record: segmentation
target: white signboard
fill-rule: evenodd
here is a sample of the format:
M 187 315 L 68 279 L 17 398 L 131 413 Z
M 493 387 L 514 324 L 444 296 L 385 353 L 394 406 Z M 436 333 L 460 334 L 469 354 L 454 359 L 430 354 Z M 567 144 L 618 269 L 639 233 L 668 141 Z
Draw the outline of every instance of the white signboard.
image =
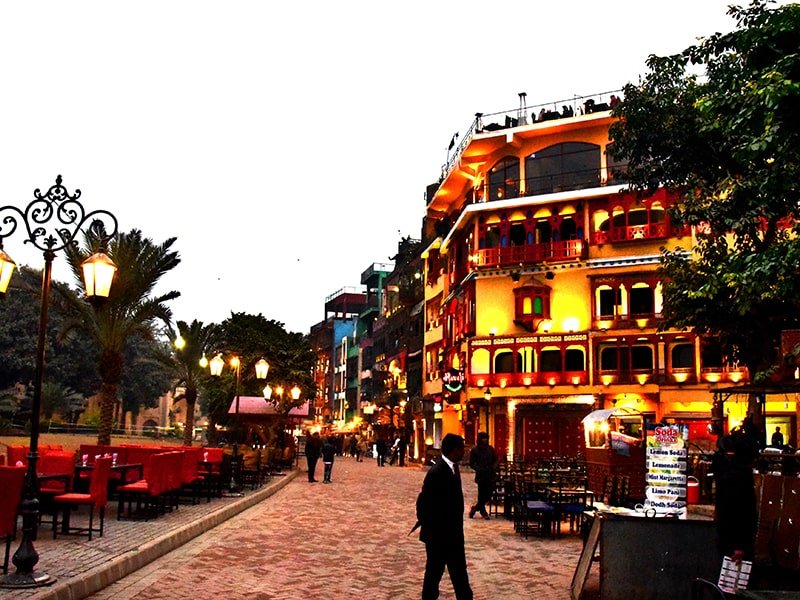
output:
M 686 441 L 680 427 L 675 425 L 657 425 L 652 429 L 648 429 L 646 456 L 647 468 L 644 509 L 654 509 L 657 515 L 677 515 L 681 518 L 686 518 L 686 482 L 687 452 Z

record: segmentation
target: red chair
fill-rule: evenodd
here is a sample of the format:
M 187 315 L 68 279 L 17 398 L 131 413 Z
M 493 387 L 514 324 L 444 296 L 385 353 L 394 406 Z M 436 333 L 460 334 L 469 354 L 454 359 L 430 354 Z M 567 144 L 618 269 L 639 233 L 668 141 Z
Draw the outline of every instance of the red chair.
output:
M 22 492 L 26 471 L 26 467 L 0 466 L 0 489 L 4 490 L 0 496 L 0 536 L 5 537 L 5 556 L 3 564 L 3 573 L 7 573 L 11 543 L 16 536 L 16 528 L 17 514 Z
M 197 503 L 201 485 L 206 481 L 199 473 L 199 462 L 202 456 L 202 452 L 201 448 L 194 448 L 188 447 L 183 450 L 181 473 L 181 478 L 182 490 L 191 495 L 193 505 Z M 207 499 L 210 501 L 210 494 Z
M 178 505 L 175 501 L 180 490 L 181 484 L 181 473 L 183 457 L 183 452 L 163 452 L 153 454 L 145 466 L 146 478 L 131 484 L 124 485 L 117 488 L 119 505 L 117 519 L 130 518 L 137 516 L 143 516 L 146 520 L 151 515 L 156 516 Z M 132 513 L 131 506 L 134 499 L 136 503 L 136 511 Z M 124 509 L 126 500 L 128 504 L 127 513 Z
M 101 538 L 103 534 L 105 510 L 108 494 L 108 482 L 112 464 L 112 458 L 101 457 L 95 460 L 90 481 L 89 493 L 68 493 L 56 496 L 53 499 L 56 508 L 53 518 L 53 539 L 57 537 L 58 521 L 58 506 L 62 506 L 64 510 L 63 527 L 66 530 L 61 533 L 87 534 L 90 541 L 94 532 L 98 532 Z M 89 528 L 69 527 L 69 514 L 72 506 L 88 505 L 90 509 Z M 94 512 L 96 508 L 99 512 L 100 524 L 99 529 L 93 529 Z
M 26 467 L 28 463 L 27 457 L 29 453 L 29 446 L 8 446 L 7 449 L 9 466 L 16 466 L 16 462 L 21 462 Z

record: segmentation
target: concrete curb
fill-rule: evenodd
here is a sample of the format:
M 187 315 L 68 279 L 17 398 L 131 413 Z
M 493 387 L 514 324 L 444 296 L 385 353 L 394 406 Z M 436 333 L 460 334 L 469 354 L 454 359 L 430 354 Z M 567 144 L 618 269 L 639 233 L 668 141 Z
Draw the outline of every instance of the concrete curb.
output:
M 57 583 L 32 596 L 30 600 L 81 600 L 97 592 L 204 533 L 269 497 L 284 487 L 301 472 L 296 469 L 280 477 L 276 478 L 266 486 L 230 504 L 225 505 L 193 522 L 189 523 L 110 560 L 102 565 L 72 578 Z

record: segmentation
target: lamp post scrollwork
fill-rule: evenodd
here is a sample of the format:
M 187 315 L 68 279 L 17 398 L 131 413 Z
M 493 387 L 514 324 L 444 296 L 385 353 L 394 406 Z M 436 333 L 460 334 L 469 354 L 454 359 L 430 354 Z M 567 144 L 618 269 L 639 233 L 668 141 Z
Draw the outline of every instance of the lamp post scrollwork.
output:
M 77 188 L 71 195 L 62 184 L 62 176 L 58 175 L 54 184 L 43 195 L 38 188 L 34 191 L 34 199 L 23 209 L 10 205 L 0 207 L 0 296 L 4 296 L 16 265 L 3 248 L 3 240 L 13 235 L 21 225 L 25 228 L 26 242 L 43 252 L 45 262 L 42 280 L 40 313 L 32 406 L 28 464 L 20 509 L 23 519 L 21 544 L 11 559 L 17 570 L 0 578 L 0 587 L 10 588 L 37 587 L 51 584 L 56 580 L 47 574 L 34 572 L 39 556 L 32 543 L 36 539 L 39 510 L 37 472 L 40 413 L 45 359 L 46 339 L 53 260 L 57 252 L 75 243 L 76 235 L 87 226 L 95 229 L 104 246 L 82 263 L 87 298 L 91 301 L 95 298 L 108 296 L 116 267 L 109 257 L 102 251 L 107 243 L 117 232 L 117 221 L 113 214 L 105 210 L 86 211 L 79 201 L 81 193 Z

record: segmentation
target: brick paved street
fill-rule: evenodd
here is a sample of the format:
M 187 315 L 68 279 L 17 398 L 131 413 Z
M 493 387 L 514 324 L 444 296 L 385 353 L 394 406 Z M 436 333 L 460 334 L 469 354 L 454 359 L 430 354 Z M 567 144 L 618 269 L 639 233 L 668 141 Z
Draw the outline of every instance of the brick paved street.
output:
M 304 473 L 271 497 L 91 597 L 95 600 L 241 598 L 261 600 L 294 599 L 409 599 L 419 597 L 424 561 L 424 547 L 415 535 L 406 536 L 414 521 L 414 502 L 425 472 L 419 466 L 378 468 L 373 460 L 357 463 L 353 458 L 336 458 L 332 485 L 309 484 Z M 522 538 L 514 533 L 511 522 L 501 519 L 466 521 L 467 557 L 469 571 L 476 599 L 530 598 L 563 600 L 569 598 L 569 586 L 582 544 L 577 537 L 567 535 L 557 539 Z M 475 497 L 475 486 L 465 469 L 464 484 L 467 503 Z M 442 585 L 442 600 L 454 598 L 447 575 Z M 317 474 L 321 480 L 321 463 Z

